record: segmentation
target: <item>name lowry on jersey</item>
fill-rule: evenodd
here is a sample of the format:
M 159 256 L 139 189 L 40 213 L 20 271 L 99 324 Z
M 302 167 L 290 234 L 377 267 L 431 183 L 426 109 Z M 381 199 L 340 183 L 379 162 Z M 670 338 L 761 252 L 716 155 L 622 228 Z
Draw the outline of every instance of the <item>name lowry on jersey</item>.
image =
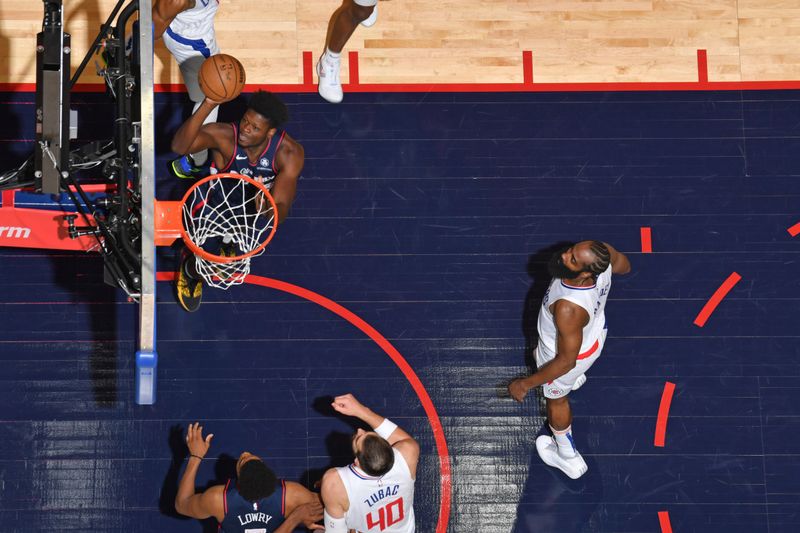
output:
M 268 514 L 260 512 L 255 512 L 251 513 L 245 513 L 243 519 L 243 515 L 237 515 L 241 526 L 254 522 L 261 522 L 266 524 L 274 517 Z

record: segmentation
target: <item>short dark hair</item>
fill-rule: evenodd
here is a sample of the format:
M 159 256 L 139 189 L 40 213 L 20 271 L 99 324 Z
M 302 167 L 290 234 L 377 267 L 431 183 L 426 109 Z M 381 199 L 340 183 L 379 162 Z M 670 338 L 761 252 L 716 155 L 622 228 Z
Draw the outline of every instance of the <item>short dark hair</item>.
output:
M 607 246 L 602 241 L 590 241 L 590 250 L 595 256 L 595 260 L 587 266 L 586 270 L 591 273 L 596 277 L 607 269 L 610 263 L 610 253 Z
M 247 108 L 252 110 L 265 117 L 269 122 L 271 127 L 279 128 L 289 120 L 288 108 L 280 98 L 271 92 L 262 90 L 258 90 L 257 92 L 253 93 L 248 102 Z
M 277 478 L 273 471 L 260 459 L 251 459 L 244 463 L 239 470 L 238 481 L 238 492 L 246 501 L 255 502 L 269 496 L 275 491 L 277 484 Z
M 392 447 L 386 440 L 379 436 L 374 434 L 367 434 L 361 441 L 361 449 L 355 454 L 361 469 L 370 476 L 380 477 L 390 471 L 394 463 L 394 452 Z

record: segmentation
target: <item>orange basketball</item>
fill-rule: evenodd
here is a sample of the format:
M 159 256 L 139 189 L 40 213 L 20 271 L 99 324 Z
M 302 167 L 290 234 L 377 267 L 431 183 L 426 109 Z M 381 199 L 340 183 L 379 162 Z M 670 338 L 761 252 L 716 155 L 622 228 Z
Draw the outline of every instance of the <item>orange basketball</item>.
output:
M 235 57 L 225 54 L 217 54 L 206 59 L 201 66 L 198 77 L 200 88 L 207 97 L 215 101 L 224 102 L 236 98 L 241 92 L 245 84 L 246 78 L 245 71 L 242 65 Z

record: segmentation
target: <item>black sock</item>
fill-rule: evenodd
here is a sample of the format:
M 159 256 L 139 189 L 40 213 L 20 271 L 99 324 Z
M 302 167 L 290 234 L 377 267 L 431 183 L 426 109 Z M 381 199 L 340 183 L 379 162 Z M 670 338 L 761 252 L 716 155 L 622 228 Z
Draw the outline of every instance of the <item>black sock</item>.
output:
M 191 255 L 183 262 L 182 267 L 183 274 L 189 278 L 195 281 L 199 281 L 200 276 L 196 268 L 195 259 L 195 255 Z

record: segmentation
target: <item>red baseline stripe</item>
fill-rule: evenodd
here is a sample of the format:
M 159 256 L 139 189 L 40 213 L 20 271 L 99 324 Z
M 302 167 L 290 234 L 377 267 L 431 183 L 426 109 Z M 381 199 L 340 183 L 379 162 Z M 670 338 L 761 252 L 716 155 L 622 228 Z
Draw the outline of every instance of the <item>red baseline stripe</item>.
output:
M 312 53 L 309 51 L 304 51 L 302 54 L 303 76 L 303 84 L 301 87 L 305 88 L 306 87 L 313 86 L 313 64 Z
M 659 511 L 658 514 L 659 522 L 661 529 L 661 533 L 672 533 L 672 530 L 670 522 L 669 515 L 667 511 Z
M 711 297 L 694 320 L 694 324 L 699 327 L 703 327 L 710 316 L 722 300 L 733 287 L 741 280 L 741 276 L 734 271 L 722 284 Z
M 533 59 L 531 51 L 523 51 L 523 80 L 524 84 L 534 84 L 533 73 Z
M 698 81 L 701 83 L 708 83 L 707 51 L 704 49 L 698 49 L 697 52 Z
M 641 245 L 641 249 L 642 253 L 652 253 L 652 244 L 651 227 L 640 227 Z
M 700 84 L 696 82 L 610 82 L 564 83 L 454 83 L 360 84 L 349 92 L 362 92 L 366 93 L 381 92 L 386 93 L 409 92 L 423 93 L 460 92 L 615 92 L 642 91 L 730 91 L 753 90 L 793 90 L 800 89 L 800 80 L 795 81 L 719 81 Z M 316 92 L 316 87 L 305 82 L 306 77 L 304 64 L 304 82 L 292 84 L 245 84 L 244 92 L 248 93 L 261 89 L 279 93 L 309 93 Z M 30 93 L 35 92 L 35 83 L 0 83 L 0 92 L 11 92 Z M 182 84 L 155 84 L 155 92 L 174 93 L 187 92 Z M 104 84 L 79 84 L 72 89 L 76 92 L 99 93 L 104 91 Z
M 3 190 L 2 193 L 2 208 L 10 208 L 14 207 L 15 203 L 15 190 Z
M 449 452 L 443 428 L 434 404 L 420 380 L 409 364 L 393 345 L 367 322 L 339 304 L 315 292 L 286 282 L 259 276 L 249 275 L 245 278 L 245 282 L 286 292 L 320 305 L 349 322 L 368 336 L 385 351 L 406 377 L 419 398 L 431 424 L 440 464 L 440 510 L 436 533 L 446 533 L 449 521 L 451 502 L 451 468 Z M 157 272 L 156 277 L 157 281 L 167 281 L 175 279 L 176 272 Z
M 352 85 L 359 85 L 359 60 L 357 51 L 350 51 L 348 55 L 349 61 L 349 83 Z
M 664 447 L 667 423 L 671 402 L 675 387 L 674 383 L 669 382 L 665 382 L 657 417 L 654 442 L 654 446 L 659 447 Z
M 794 225 L 787 229 L 788 233 L 793 237 L 797 236 L 800 232 L 800 222 L 798 222 L 798 223 Z

